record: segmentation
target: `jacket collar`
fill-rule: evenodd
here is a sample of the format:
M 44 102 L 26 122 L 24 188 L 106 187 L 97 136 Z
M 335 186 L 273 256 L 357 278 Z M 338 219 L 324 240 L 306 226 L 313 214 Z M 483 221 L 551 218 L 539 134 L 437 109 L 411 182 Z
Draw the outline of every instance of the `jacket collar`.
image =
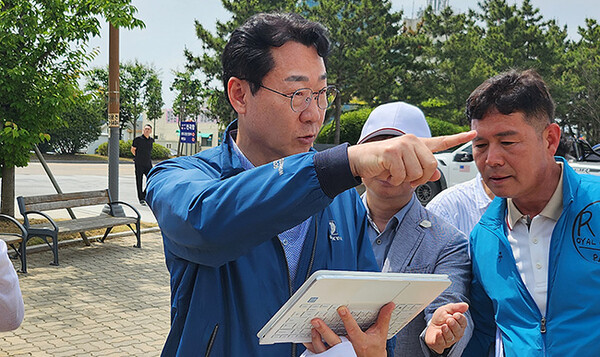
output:
M 383 271 L 390 271 L 390 267 L 395 266 L 408 266 L 411 260 L 424 237 L 425 229 L 431 226 L 431 221 L 424 222 L 429 219 L 424 208 L 418 202 L 414 202 L 411 208 L 405 215 L 402 221 L 398 223 L 399 227 L 391 245 L 387 256 L 383 265 Z
M 221 145 L 221 157 L 222 169 L 220 178 L 223 179 L 236 175 L 244 171 L 241 163 L 238 157 L 234 151 L 232 140 L 230 134 L 238 129 L 238 124 L 237 119 L 229 124 L 224 134 L 223 141 Z

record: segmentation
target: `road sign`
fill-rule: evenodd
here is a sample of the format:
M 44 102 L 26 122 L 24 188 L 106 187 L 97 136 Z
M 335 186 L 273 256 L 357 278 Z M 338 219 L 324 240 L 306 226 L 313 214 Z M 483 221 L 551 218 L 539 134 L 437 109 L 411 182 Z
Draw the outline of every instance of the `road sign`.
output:
M 182 122 L 180 126 L 181 129 L 180 134 L 180 142 L 183 143 L 195 143 L 196 141 L 196 122 L 190 122 L 192 121 L 188 122 Z

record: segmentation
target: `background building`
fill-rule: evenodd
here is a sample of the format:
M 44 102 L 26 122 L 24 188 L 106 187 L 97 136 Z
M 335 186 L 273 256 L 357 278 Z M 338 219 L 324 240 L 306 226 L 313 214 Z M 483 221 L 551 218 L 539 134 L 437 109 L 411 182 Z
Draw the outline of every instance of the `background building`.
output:
M 179 120 L 174 114 L 172 109 L 163 109 L 163 114 L 160 119 L 153 120 L 149 120 L 144 112 L 141 114 L 136 123 L 136 127 L 135 136 L 141 135 L 144 125 L 149 124 L 153 127 L 153 134 L 155 139 L 155 143 L 159 144 L 171 150 L 172 155 L 176 155 L 178 148 L 180 131 L 179 130 Z M 196 117 L 196 137 L 199 144 L 181 144 L 181 151 L 182 155 L 191 155 L 195 153 L 219 145 L 220 137 L 219 127 L 217 121 L 203 114 Z M 108 126 L 104 124 L 99 139 L 90 144 L 86 150 L 86 154 L 93 154 L 99 145 L 108 141 Z M 126 141 L 133 140 L 134 136 L 132 127 L 122 131 L 122 140 Z

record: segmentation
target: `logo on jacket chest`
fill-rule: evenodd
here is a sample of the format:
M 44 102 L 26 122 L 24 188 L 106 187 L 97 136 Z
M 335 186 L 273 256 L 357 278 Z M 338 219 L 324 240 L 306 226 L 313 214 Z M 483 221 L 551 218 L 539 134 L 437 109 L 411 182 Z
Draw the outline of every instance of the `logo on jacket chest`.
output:
M 600 201 L 596 201 L 588 205 L 578 213 L 573 224 L 572 231 L 572 235 L 573 243 L 579 254 L 586 260 L 600 264 Z
M 283 175 L 284 171 L 283 169 L 284 165 L 284 158 L 281 158 L 281 159 L 274 161 L 273 162 L 273 168 L 278 171 L 279 176 Z
M 334 220 L 330 220 L 329 223 L 329 231 L 328 235 L 330 240 L 335 241 L 341 241 L 343 240 L 341 236 L 339 235 L 336 224 Z

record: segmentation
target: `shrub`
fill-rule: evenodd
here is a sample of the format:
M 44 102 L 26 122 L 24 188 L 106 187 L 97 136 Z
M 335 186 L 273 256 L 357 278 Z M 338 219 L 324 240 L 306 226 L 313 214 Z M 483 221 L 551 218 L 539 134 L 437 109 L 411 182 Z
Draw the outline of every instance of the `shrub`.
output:
M 454 134 L 470 130 L 470 126 L 461 126 L 445 121 L 435 118 L 430 118 L 426 118 L 430 129 L 432 136 L 438 136 Z
M 160 144 L 154 143 L 151 154 L 151 158 L 154 160 L 162 160 L 170 158 L 170 151 L 166 148 Z M 119 145 L 119 156 L 126 158 L 133 158 L 133 153 L 132 155 L 131 150 L 132 140 L 124 141 L 120 140 Z M 99 155 L 108 156 L 108 143 L 103 143 L 99 145 L 96 151 Z
M 341 124 L 340 133 L 340 142 L 348 142 L 355 145 L 360 136 L 361 131 L 364 124 L 373 109 L 371 108 L 364 108 L 358 110 L 347 112 L 342 115 L 340 120 Z M 442 120 L 435 118 L 427 117 L 426 119 L 430 128 L 432 136 L 438 136 L 454 134 L 470 130 L 469 126 L 461 126 Z M 334 139 L 334 126 L 332 121 L 323 127 L 316 141 L 320 143 L 332 144 Z
M 165 147 L 159 144 L 155 143 L 154 142 L 151 154 L 152 159 L 157 160 L 162 160 L 170 158 L 170 150 Z
M 356 144 L 359 138 L 364 123 L 373 109 L 371 108 L 365 108 L 348 112 L 342 114 L 340 120 L 340 143 L 347 142 L 351 144 Z M 332 121 L 323 127 L 318 136 L 316 141 L 319 143 L 323 143 L 332 144 L 334 141 L 335 130 L 334 125 L 334 121 Z

